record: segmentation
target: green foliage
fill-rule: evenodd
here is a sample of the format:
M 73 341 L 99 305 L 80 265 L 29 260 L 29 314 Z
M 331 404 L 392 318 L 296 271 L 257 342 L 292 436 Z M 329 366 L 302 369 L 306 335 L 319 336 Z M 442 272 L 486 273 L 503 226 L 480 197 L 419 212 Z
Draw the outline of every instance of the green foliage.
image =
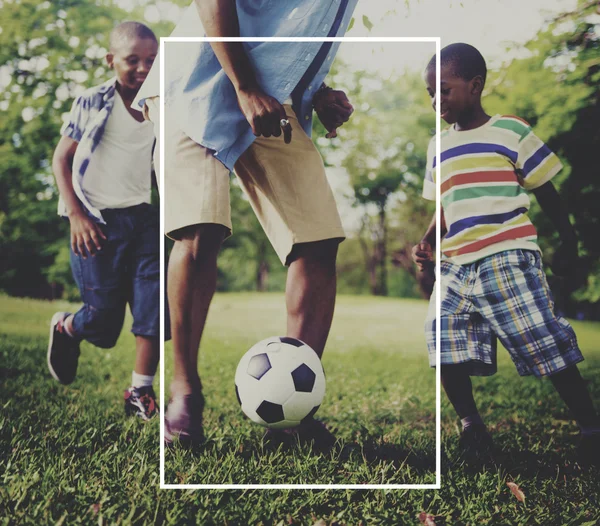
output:
M 63 115 L 69 111 L 74 97 L 90 86 L 98 84 L 111 76 L 104 62 L 109 33 L 116 24 L 129 19 L 143 20 L 142 9 L 152 4 L 141 0 L 132 4 L 133 12 L 120 9 L 117 1 L 78 1 L 4 0 L 1 7 L 0 36 L 0 113 L 0 254 L 0 289 L 15 295 L 54 297 L 64 288 L 69 292 L 74 285 L 69 273 L 65 272 L 64 246 L 68 244 L 68 224 L 56 215 L 57 193 L 51 169 L 51 158 L 58 140 Z M 173 28 L 173 23 L 163 22 L 155 26 L 158 36 L 164 36 Z
M 389 280 L 390 264 L 393 258 L 400 267 L 400 273 L 392 279 L 411 276 L 415 285 L 415 268 L 410 258 L 395 258 L 396 253 L 410 254 L 410 249 L 422 236 L 434 210 L 434 205 L 423 200 L 421 194 L 427 147 L 435 126 L 435 115 L 429 104 L 420 75 L 407 73 L 390 78 L 376 78 L 364 71 L 353 71 L 337 61 L 334 82 L 351 87 L 348 95 L 356 110 L 350 120 L 338 131 L 339 140 L 316 141 L 329 164 L 337 164 L 346 170 L 353 192 L 354 206 L 362 211 L 362 225 L 355 237 L 361 249 L 364 263 L 363 278 L 369 285 L 371 293 L 381 295 L 391 294 Z M 415 286 L 394 286 L 393 293 L 401 292 L 415 294 Z M 349 267 L 342 259 L 345 252 L 340 252 L 340 266 Z
M 597 21 L 596 2 L 580 2 L 577 9 L 556 18 L 531 41 L 524 46 L 525 58 L 515 60 L 492 75 L 488 84 L 489 95 L 483 100 L 489 111 L 516 114 L 529 122 L 537 133 L 563 160 L 565 167 L 555 181 L 566 204 L 580 239 L 581 267 L 576 276 L 561 284 L 567 297 L 578 287 L 577 299 L 597 303 L 600 293 L 597 262 L 600 257 L 600 210 L 597 205 L 600 195 L 596 168 L 600 139 L 598 123 L 600 118 L 600 25 Z M 532 217 L 539 231 L 544 252 L 550 260 L 559 243 L 558 234 L 536 204 L 532 208 Z

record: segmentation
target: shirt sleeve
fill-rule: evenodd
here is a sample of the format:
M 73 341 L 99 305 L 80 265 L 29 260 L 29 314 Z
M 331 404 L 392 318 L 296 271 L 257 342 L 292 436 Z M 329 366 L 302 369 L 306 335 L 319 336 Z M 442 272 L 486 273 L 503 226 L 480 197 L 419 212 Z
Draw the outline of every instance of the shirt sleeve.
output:
M 87 118 L 87 113 L 84 108 L 83 98 L 80 96 L 74 100 L 68 119 L 64 123 L 61 129 L 61 135 L 71 138 L 79 143 L 82 138 L 85 125 Z
M 426 168 L 422 195 L 425 199 L 435 201 L 436 199 L 436 187 L 434 173 L 436 161 L 435 160 L 435 153 L 436 143 L 434 136 L 430 141 L 428 146 L 427 155 Z
M 562 169 L 562 164 L 559 159 L 541 139 L 535 135 L 530 127 L 528 133 L 522 137 L 519 143 L 517 160 L 515 165 L 521 179 L 522 186 L 527 190 L 532 190 L 541 186 L 553 178 Z

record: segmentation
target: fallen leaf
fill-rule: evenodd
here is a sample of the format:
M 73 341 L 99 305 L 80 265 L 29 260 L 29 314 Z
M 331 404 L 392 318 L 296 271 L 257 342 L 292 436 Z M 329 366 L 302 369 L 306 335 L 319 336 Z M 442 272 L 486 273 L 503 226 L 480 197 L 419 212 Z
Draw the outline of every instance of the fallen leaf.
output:
M 525 496 L 524 494 L 517 484 L 513 482 L 507 482 L 507 485 L 515 497 L 519 502 L 525 502 Z
M 316 522 L 315 522 L 313 526 L 327 526 L 327 524 L 323 519 L 320 519 Z
M 425 512 L 421 512 L 418 516 L 420 522 L 426 526 L 436 526 L 435 520 L 435 516 L 427 513 Z

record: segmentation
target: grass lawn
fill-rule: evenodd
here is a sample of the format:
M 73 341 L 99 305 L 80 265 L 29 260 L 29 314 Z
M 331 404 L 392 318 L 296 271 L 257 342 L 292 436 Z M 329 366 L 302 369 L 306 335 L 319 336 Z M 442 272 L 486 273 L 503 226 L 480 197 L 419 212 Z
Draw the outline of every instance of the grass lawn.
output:
M 499 375 L 474 381 L 478 403 L 503 453 L 494 461 L 481 466 L 461 460 L 456 449 L 457 421 L 444 396 L 442 411 L 444 465 L 441 491 L 322 491 L 312 490 L 198 491 L 158 490 L 158 420 L 147 424 L 125 418 L 122 412 L 122 390 L 127 386 L 133 363 L 133 337 L 125 331 L 114 350 L 100 350 L 84 344 L 77 380 L 69 387 L 59 385 L 48 374 L 45 362 L 49 319 L 54 311 L 74 308 L 66 303 L 0 298 L 0 524 L 262 524 L 266 525 L 293 524 L 419 524 L 419 513 L 431 514 L 436 524 L 600 524 L 600 470 L 581 470 L 575 461 L 576 429 L 548 381 L 519 378 L 505 353 L 501 353 Z M 432 483 L 434 475 L 434 373 L 427 368 L 422 331 L 426 302 L 375 298 L 340 297 L 324 363 L 328 381 L 326 399 L 317 415 L 335 431 L 341 446 L 328 455 L 316 455 L 299 446 L 285 453 L 262 448 L 262 429 L 244 418 L 236 402 L 232 379 L 238 359 L 251 344 L 267 336 L 281 333 L 286 324 L 281 295 L 226 294 L 218 296 L 211 311 L 199 362 L 207 399 L 206 421 L 207 447 L 198 453 L 176 449 L 166 454 L 167 482 L 208 483 L 233 482 L 376 482 Z M 574 324 L 586 359 L 581 368 L 596 401 L 600 405 L 600 323 Z M 506 484 L 515 481 L 526 497 L 519 503 Z

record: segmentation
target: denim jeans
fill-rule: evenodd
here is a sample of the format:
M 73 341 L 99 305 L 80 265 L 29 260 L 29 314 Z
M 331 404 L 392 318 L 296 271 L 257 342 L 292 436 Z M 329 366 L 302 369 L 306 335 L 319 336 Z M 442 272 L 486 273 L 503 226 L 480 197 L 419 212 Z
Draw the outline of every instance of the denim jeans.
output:
M 129 303 L 133 318 L 132 332 L 136 335 L 159 338 L 160 264 L 159 244 L 160 240 L 158 209 L 148 204 L 141 204 L 130 208 L 101 210 L 107 225 L 99 225 L 107 238 L 102 243 L 102 249 L 93 256 L 82 257 L 71 252 L 71 268 L 84 305 L 74 316 L 73 328 L 78 338 L 84 339 L 99 347 L 110 348 L 115 345 L 122 329 L 127 304 Z

